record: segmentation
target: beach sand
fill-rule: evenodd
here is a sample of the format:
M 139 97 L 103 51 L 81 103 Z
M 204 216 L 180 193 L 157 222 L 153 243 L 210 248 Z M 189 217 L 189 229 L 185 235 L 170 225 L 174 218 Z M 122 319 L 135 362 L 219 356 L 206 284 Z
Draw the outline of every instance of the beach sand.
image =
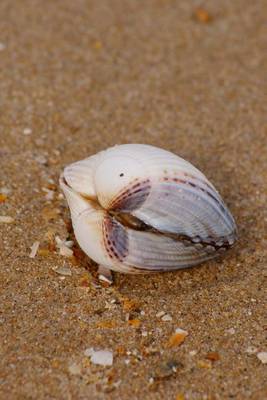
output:
M 84 1 L 1 0 L 0 9 L 0 216 L 12 217 L 0 224 L 0 399 L 90 399 L 155 400 L 218 399 L 263 399 L 267 397 L 266 370 L 262 353 L 267 351 L 264 329 L 264 304 L 263 289 L 267 250 L 266 224 L 267 134 L 264 128 L 266 113 L 264 91 L 266 39 L 263 27 L 265 10 L 263 1 L 178 1 L 173 0 L 127 1 L 118 0 Z M 65 165 L 93 154 L 113 144 L 142 142 L 166 148 L 192 162 L 214 183 L 235 217 L 239 228 L 239 240 L 234 249 L 221 258 L 192 269 L 149 276 L 133 276 L 116 273 L 114 286 L 108 287 L 98 285 L 95 266 L 74 246 L 74 258 L 61 255 L 55 243 L 56 236 L 63 240 L 72 237 L 67 206 L 58 186 L 58 177 Z M 112 351 L 114 363 L 110 366 L 95 365 L 84 352 L 89 348 Z M 169 340 L 178 328 L 188 331 L 183 343 Z M 36 257 L 29 257 L 34 242 L 40 242 Z

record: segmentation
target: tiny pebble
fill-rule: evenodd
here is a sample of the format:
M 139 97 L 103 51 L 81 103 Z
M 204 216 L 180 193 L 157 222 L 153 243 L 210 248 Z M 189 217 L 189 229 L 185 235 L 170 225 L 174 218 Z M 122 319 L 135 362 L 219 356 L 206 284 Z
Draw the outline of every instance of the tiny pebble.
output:
M 4 203 L 7 199 L 7 196 L 4 194 L 0 192 L 0 203 Z
M 5 50 L 6 46 L 5 44 L 0 42 L 0 51 L 1 51 Z

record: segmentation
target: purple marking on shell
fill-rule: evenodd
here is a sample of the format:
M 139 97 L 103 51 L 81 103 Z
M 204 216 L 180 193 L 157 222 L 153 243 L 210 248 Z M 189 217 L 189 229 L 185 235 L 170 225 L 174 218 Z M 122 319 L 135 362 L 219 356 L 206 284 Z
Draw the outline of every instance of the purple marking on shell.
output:
M 128 212 L 135 210 L 141 207 L 141 206 L 146 200 L 150 192 L 151 188 L 151 184 L 149 179 L 144 179 L 146 180 L 140 181 L 136 180 L 133 182 L 120 193 L 118 195 L 112 202 L 109 208 L 111 210 L 118 210 Z
M 128 254 L 128 248 L 129 250 L 128 241 L 128 237 L 126 229 L 118 222 L 113 218 L 109 216 L 104 217 L 102 226 L 103 232 L 104 244 L 108 254 L 112 259 L 116 259 L 122 262 Z

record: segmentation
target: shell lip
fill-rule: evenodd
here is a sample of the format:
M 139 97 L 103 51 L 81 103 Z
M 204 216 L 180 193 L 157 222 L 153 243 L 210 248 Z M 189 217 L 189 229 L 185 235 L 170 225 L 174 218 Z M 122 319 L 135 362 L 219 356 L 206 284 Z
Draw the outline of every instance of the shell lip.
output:
M 64 176 L 64 171 L 60 176 L 59 180 L 60 186 L 63 191 L 70 209 L 72 216 L 76 218 L 78 217 L 85 212 L 93 212 L 97 210 L 98 210 L 99 206 L 93 201 L 76 192 L 67 182 Z

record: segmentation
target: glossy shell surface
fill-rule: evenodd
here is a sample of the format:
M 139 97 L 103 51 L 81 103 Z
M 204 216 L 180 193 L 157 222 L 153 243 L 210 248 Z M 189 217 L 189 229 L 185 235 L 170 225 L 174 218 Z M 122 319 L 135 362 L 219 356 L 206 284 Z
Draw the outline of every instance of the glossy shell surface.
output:
M 233 245 L 236 239 L 236 226 L 232 216 L 216 189 L 198 169 L 188 162 L 172 153 L 152 146 L 137 144 L 127 144 L 110 148 L 86 159 L 66 166 L 60 179 L 60 184 L 66 197 L 70 209 L 75 235 L 79 244 L 86 254 L 98 263 L 110 269 L 130 273 L 174 270 L 176 269 L 190 267 L 217 256 Z

